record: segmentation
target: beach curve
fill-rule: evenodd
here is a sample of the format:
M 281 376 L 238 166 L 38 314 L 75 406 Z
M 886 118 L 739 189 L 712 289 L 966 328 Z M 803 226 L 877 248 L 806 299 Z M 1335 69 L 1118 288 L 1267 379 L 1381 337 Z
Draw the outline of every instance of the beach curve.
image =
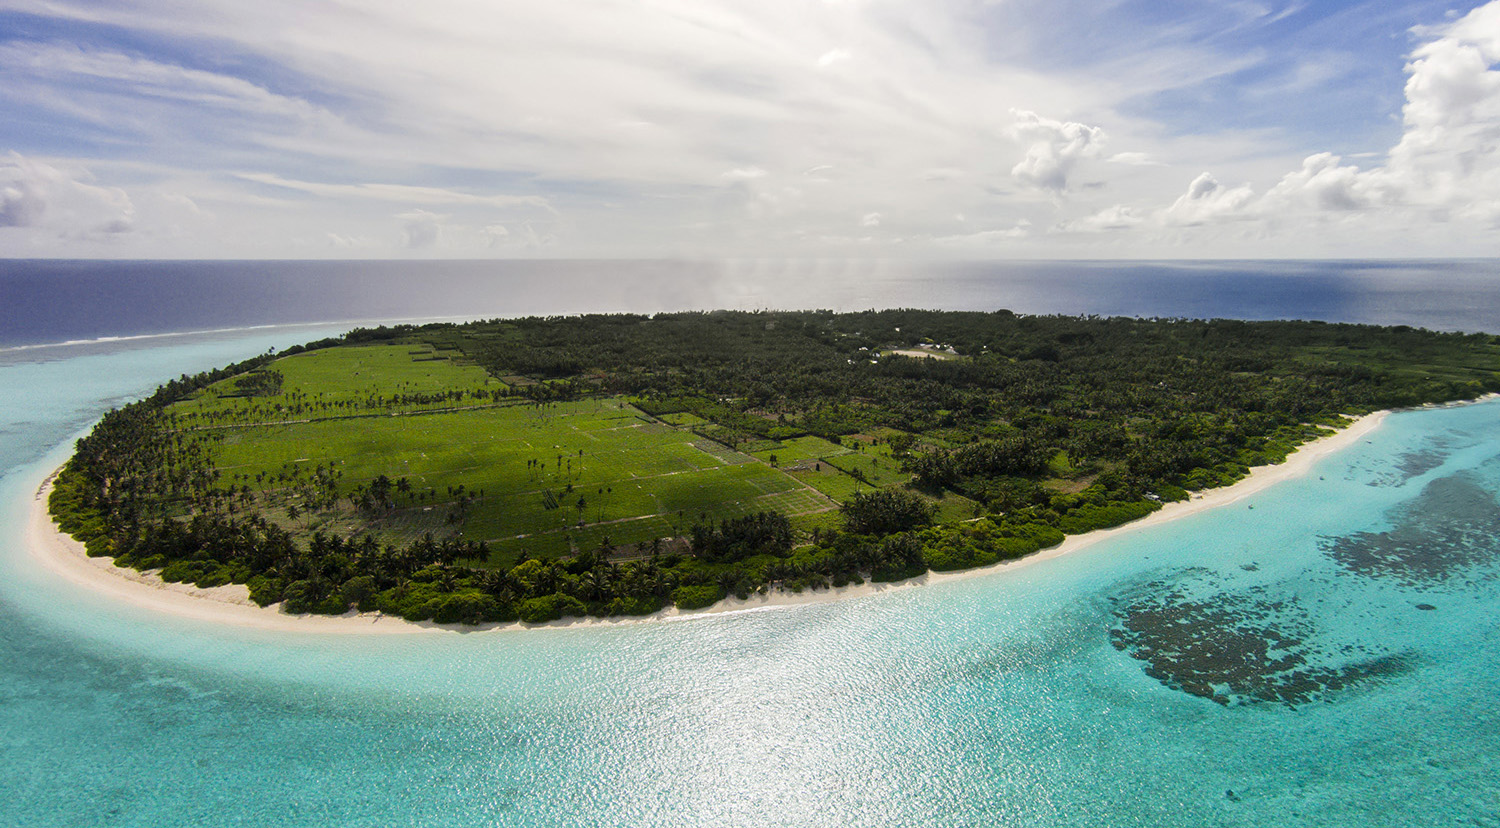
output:
M 777 590 L 743 599 L 727 598 L 705 609 L 683 611 L 673 607 L 645 616 L 618 618 L 573 618 L 539 624 L 515 622 L 472 626 L 414 622 L 381 613 L 351 613 L 341 616 L 287 615 L 274 606 L 261 608 L 249 600 L 248 588 L 240 584 L 201 589 L 194 584 L 168 583 L 152 573 L 116 566 L 111 558 L 90 558 L 82 543 L 63 533 L 52 520 L 47 501 L 56 473 L 48 476 L 37 490 L 29 509 L 25 545 L 32 561 L 58 578 L 129 605 L 175 617 L 226 626 L 279 632 L 317 634 L 386 634 L 471 633 L 484 631 L 616 626 L 626 624 L 677 621 L 779 609 L 863 597 L 928 584 L 989 575 L 1061 557 L 1104 541 L 1245 500 L 1279 483 L 1303 476 L 1321 459 L 1354 444 L 1374 431 L 1390 412 L 1380 411 L 1360 416 L 1333 433 L 1301 445 L 1280 464 L 1253 467 L 1245 478 L 1229 486 L 1196 492 L 1186 501 L 1164 504 L 1161 509 L 1133 522 L 1067 537 L 1062 543 L 1022 558 L 955 572 L 932 572 L 899 582 L 863 584 L 794 593 Z

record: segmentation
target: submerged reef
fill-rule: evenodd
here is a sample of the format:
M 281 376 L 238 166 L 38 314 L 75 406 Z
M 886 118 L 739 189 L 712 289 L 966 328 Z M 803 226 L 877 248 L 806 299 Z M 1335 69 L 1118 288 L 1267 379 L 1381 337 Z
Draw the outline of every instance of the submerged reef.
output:
M 1194 597 L 1176 579 L 1161 579 L 1117 601 L 1111 639 L 1116 648 L 1143 662 L 1145 672 L 1166 686 L 1225 705 L 1267 703 L 1296 706 L 1327 698 L 1329 694 L 1377 679 L 1406 672 L 1411 667 L 1409 657 L 1350 646 L 1335 648 L 1319 644 L 1317 627 L 1295 598 L 1270 598 L 1263 588 Z
M 1388 516 L 1394 528 L 1384 532 L 1361 532 L 1321 539 L 1322 550 L 1346 572 L 1370 578 L 1386 579 L 1410 589 L 1429 589 L 1454 581 L 1468 581 L 1478 576 L 1478 570 L 1500 558 L 1500 507 L 1493 494 L 1466 475 L 1439 478 L 1427 484 L 1416 498 L 1398 507 Z

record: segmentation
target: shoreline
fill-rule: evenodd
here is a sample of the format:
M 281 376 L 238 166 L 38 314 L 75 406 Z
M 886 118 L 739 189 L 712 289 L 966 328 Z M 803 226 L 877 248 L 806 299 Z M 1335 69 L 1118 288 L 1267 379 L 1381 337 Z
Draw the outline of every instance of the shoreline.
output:
M 26 550 L 34 562 L 60 578 L 133 606 L 181 618 L 234 627 L 313 634 L 386 634 L 467 633 L 513 630 L 581 628 L 678 621 L 764 611 L 862 597 L 952 580 L 984 576 L 1057 558 L 1127 533 L 1136 532 L 1244 500 L 1276 484 L 1305 475 L 1317 461 L 1355 443 L 1376 429 L 1390 412 L 1380 411 L 1355 418 L 1337 432 L 1301 445 L 1280 464 L 1253 467 L 1246 477 L 1230 486 L 1194 492 L 1188 500 L 1164 504 L 1160 510 L 1126 524 L 1066 537 L 1062 543 L 1021 558 L 957 572 L 933 572 L 894 583 L 871 583 L 797 593 L 779 591 L 751 596 L 745 600 L 729 597 L 705 609 L 686 611 L 671 607 L 646 616 L 615 618 L 573 618 L 539 624 L 512 622 L 470 626 L 415 622 L 379 613 L 350 613 L 342 616 L 286 615 L 275 606 L 261 608 L 250 601 L 245 585 L 228 585 L 204 589 L 191 584 L 167 583 L 154 574 L 116 566 L 111 558 L 89 558 L 82 544 L 58 529 L 47 510 L 47 500 L 56 471 L 46 478 L 33 496 L 26 534 Z

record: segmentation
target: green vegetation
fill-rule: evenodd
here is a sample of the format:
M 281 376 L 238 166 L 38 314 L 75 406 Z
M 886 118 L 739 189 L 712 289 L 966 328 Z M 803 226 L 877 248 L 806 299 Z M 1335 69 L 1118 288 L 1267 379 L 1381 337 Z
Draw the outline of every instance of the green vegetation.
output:
M 1021 317 L 1009 313 L 880 312 L 711 313 L 524 319 L 364 330 L 166 384 L 148 399 L 109 413 L 79 445 L 51 496 L 52 514 L 94 554 L 203 586 L 244 582 L 254 600 L 293 612 L 341 613 L 353 608 L 450 623 L 647 614 L 669 605 L 698 609 L 724 597 L 777 588 L 797 591 L 991 564 L 1059 543 L 1063 536 L 1132 521 L 1196 489 L 1224 485 L 1344 423 L 1343 413 L 1474 397 L 1500 388 L 1500 343 L 1488 336 L 1316 323 Z

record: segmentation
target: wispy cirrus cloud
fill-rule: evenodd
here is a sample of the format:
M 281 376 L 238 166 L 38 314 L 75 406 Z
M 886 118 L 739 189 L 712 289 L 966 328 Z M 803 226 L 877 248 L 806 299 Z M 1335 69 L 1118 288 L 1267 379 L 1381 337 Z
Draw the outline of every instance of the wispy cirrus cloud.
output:
M 492 194 L 479 194 L 434 187 L 378 183 L 347 184 L 303 181 L 291 179 L 272 173 L 239 172 L 234 177 L 247 181 L 306 193 L 317 196 L 334 199 L 351 198 L 422 205 L 466 205 L 502 208 L 515 207 L 535 207 L 550 213 L 557 213 L 546 199 L 538 196 L 519 196 Z
M 1494 2 L 1443 20 L 1436 0 L 1356 1 L 1341 11 L 1284 0 L 1185 7 L 1129 0 L 1112 3 L 841 2 L 685 0 L 580 0 L 566 4 L 366 3 L 361 5 L 203 0 L 186 8 L 139 0 L 0 0 L 0 12 L 48 21 L 47 36 L 0 35 L 0 146 L 70 169 L 73 181 L 120 194 L 131 206 L 127 232 L 114 235 L 139 255 L 320 255 L 336 249 L 370 254 L 509 255 L 543 246 L 562 255 L 803 254 L 844 249 L 913 255 L 952 249 L 960 238 L 1020 256 L 1077 255 L 1096 243 L 1145 255 L 1241 254 L 1230 234 L 1254 231 L 1261 255 L 1297 255 L 1391 239 L 1385 226 L 1443 225 L 1471 249 L 1481 244 L 1475 228 L 1500 216 L 1494 177 Z M 39 202 L 17 182 L 7 193 L 2 255 L 47 232 L 30 218 Z M 1356 117 L 1332 87 L 1358 83 L 1367 110 Z M 1388 35 L 1421 23 L 1413 46 L 1392 46 Z M 1328 131 L 1318 110 L 1330 110 L 1358 128 Z M 1364 56 L 1377 33 L 1381 65 Z

